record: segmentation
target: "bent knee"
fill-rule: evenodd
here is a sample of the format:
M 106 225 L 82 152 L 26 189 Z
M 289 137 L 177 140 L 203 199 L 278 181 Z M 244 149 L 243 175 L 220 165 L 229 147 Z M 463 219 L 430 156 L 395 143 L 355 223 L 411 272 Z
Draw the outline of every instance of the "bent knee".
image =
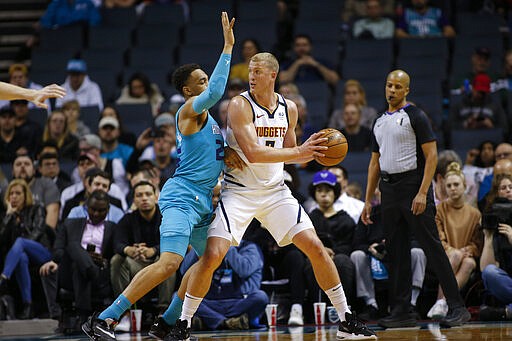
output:
M 350 258 L 351 259 L 353 263 L 359 262 L 362 259 L 366 259 L 367 257 L 366 253 L 361 250 L 356 250 L 351 253 Z
M 469 271 L 471 272 L 476 269 L 476 262 L 474 258 L 470 257 L 467 257 L 462 260 L 461 268 L 466 269 L 464 270 Z
M 182 257 L 176 254 L 165 252 L 164 251 L 156 263 L 153 264 L 158 264 L 158 268 L 162 270 L 164 273 L 169 274 L 176 272 L 180 265 L 183 259 Z
M 448 254 L 448 258 L 449 258 L 451 263 L 454 264 L 459 264 L 461 263 L 463 258 L 463 254 L 460 250 L 456 249 L 452 249 Z

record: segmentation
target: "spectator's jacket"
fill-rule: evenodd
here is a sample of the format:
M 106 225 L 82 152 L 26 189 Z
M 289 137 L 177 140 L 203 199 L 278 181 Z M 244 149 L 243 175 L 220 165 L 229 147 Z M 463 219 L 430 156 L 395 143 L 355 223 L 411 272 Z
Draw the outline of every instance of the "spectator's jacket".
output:
M 58 98 L 56 101 L 56 107 L 62 107 L 63 103 L 72 100 L 77 100 L 81 106 L 97 106 L 100 111 L 103 109 L 103 104 L 102 93 L 100 88 L 98 84 L 94 82 L 86 75 L 82 84 L 76 91 L 71 88 L 69 78 L 68 76 L 65 81 L 61 86 L 66 89 L 66 95 L 62 98 Z
M 73 24 L 79 22 L 87 22 L 90 26 L 95 26 L 99 24 L 101 20 L 101 17 L 99 11 L 95 6 L 91 0 L 53 0 L 49 5 L 45 13 L 40 20 L 42 28 L 56 28 Z
M 160 252 L 160 233 L 159 229 L 162 218 L 159 208 L 157 207 L 154 216 L 149 222 L 143 218 L 138 210 L 127 214 L 121 219 L 115 229 L 114 246 L 115 252 L 125 257 L 124 248 L 128 246 L 131 246 L 136 243 L 145 243 L 147 247 L 155 247 L 157 256 Z
M 310 214 L 310 217 L 315 227 L 316 231 L 324 246 L 331 248 L 336 254 L 340 254 L 350 255 L 352 248 L 352 242 L 356 225 L 351 217 L 343 210 L 339 211 L 334 215 L 328 218 L 325 218 L 323 212 L 318 209 L 314 209 Z
M 20 237 L 36 241 L 40 243 L 50 250 L 51 246 L 50 239 L 48 235 L 49 231 L 45 223 L 45 209 L 42 205 L 36 204 L 29 207 L 25 207 L 19 213 L 7 214 L 2 220 L 0 224 L 0 243 L 8 248 L 12 246 L 17 238 Z
M 53 250 L 53 261 L 60 263 L 65 256 L 69 256 L 73 261 L 77 262 L 79 267 L 83 257 L 77 256 L 80 254 L 87 253 L 87 251 L 81 247 L 81 242 L 86 225 L 88 219 L 82 218 L 75 218 L 73 219 L 66 219 L 63 224 L 58 227 L 57 234 Z M 115 224 L 106 220 L 103 225 L 105 226 L 102 247 L 102 257 L 110 261 L 114 253 L 113 240 L 113 236 Z

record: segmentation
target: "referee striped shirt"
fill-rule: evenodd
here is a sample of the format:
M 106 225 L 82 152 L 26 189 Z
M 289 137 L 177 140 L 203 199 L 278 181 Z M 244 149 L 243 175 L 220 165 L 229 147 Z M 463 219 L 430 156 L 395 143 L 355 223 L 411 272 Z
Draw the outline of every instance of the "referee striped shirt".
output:
M 379 114 L 374 122 L 372 129 L 372 140 L 373 152 L 380 153 L 379 162 L 381 171 L 391 174 L 401 173 L 417 169 L 423 172 L 425 160 L 421 147 L 422 144 L 436 140 L 431 125 L 427 116 L 423 111 L 412 105 L 408 104 L 395 112 L 384 112 Z

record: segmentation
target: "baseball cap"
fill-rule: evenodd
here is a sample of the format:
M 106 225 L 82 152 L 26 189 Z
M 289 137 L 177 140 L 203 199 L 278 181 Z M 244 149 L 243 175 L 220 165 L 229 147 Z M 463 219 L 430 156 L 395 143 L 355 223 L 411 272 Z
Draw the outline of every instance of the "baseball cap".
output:
M 103 117 L 99 122 L 99 128 L 102 128 L 106 126 L 111 126 L 117 129 L 118 127 L 119 129 L 119 123 L 117 119 L 113 117 L 109 116 L 105 117 Z
M 80 138 L 80 142 L 84 142 L 86 143 L 91 147 L 96 148 L 101 150 L 101 140 L 97 135 L 93 134 L 86 134 Z
M 168 113 L 162 113 L 156 117 L 154 121 L 154 125 L 157 127 L 161 127 L 163 125 L 175 125 L 175 120 L 174 116 Z
M 489 93 L 490 91 L 491 78 L 486 74 L 484 73 L 478 73 L 474 78 L 472 84 L 473 90 L 478 91 Z
M 87 71 L 87 66 L 85 61 L 81 59 L 72 59 L 68 61 L 67 67 L 67 71 L 69 72 L 86 73 Z
M 28 69 L 26 65 L 24 64 L 18 63 L 17 63 L 10 65 L 10 66 L 8 70 L 9 75 L 12 76 L 13 73 L 17 71 L 21 71 L 24 75 L 27 75 L 28 73 Z
M 314 186 L 316 186 L 320 184 L 326 184 L 330 186 L 335 186 L 337 182 L 337 180 L 336 176 L 332 173 L 326 170 L 322 170 L 314 174 L 312 184 Z
M 476 47 L 475 50 L 475 54 L 476 54 L 483 57 L 487 59 L 489 59 L 491 55 L 490 49 L 486 47 Z

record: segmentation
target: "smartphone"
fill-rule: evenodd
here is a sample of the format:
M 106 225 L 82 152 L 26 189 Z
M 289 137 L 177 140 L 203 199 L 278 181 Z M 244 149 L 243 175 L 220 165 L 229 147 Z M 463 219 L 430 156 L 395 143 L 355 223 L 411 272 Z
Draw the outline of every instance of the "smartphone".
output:
M 482 228 L 485 229 L 493 230 L 497 230 L 499 225 L 499 220 L 497 215 L 495 214 L 484 214 L 482 217 Z
M 86 250 L 88 251 L 86 252 L 94 253 L 96 248 L 97 247 L 93 244 L 87 244 Z

